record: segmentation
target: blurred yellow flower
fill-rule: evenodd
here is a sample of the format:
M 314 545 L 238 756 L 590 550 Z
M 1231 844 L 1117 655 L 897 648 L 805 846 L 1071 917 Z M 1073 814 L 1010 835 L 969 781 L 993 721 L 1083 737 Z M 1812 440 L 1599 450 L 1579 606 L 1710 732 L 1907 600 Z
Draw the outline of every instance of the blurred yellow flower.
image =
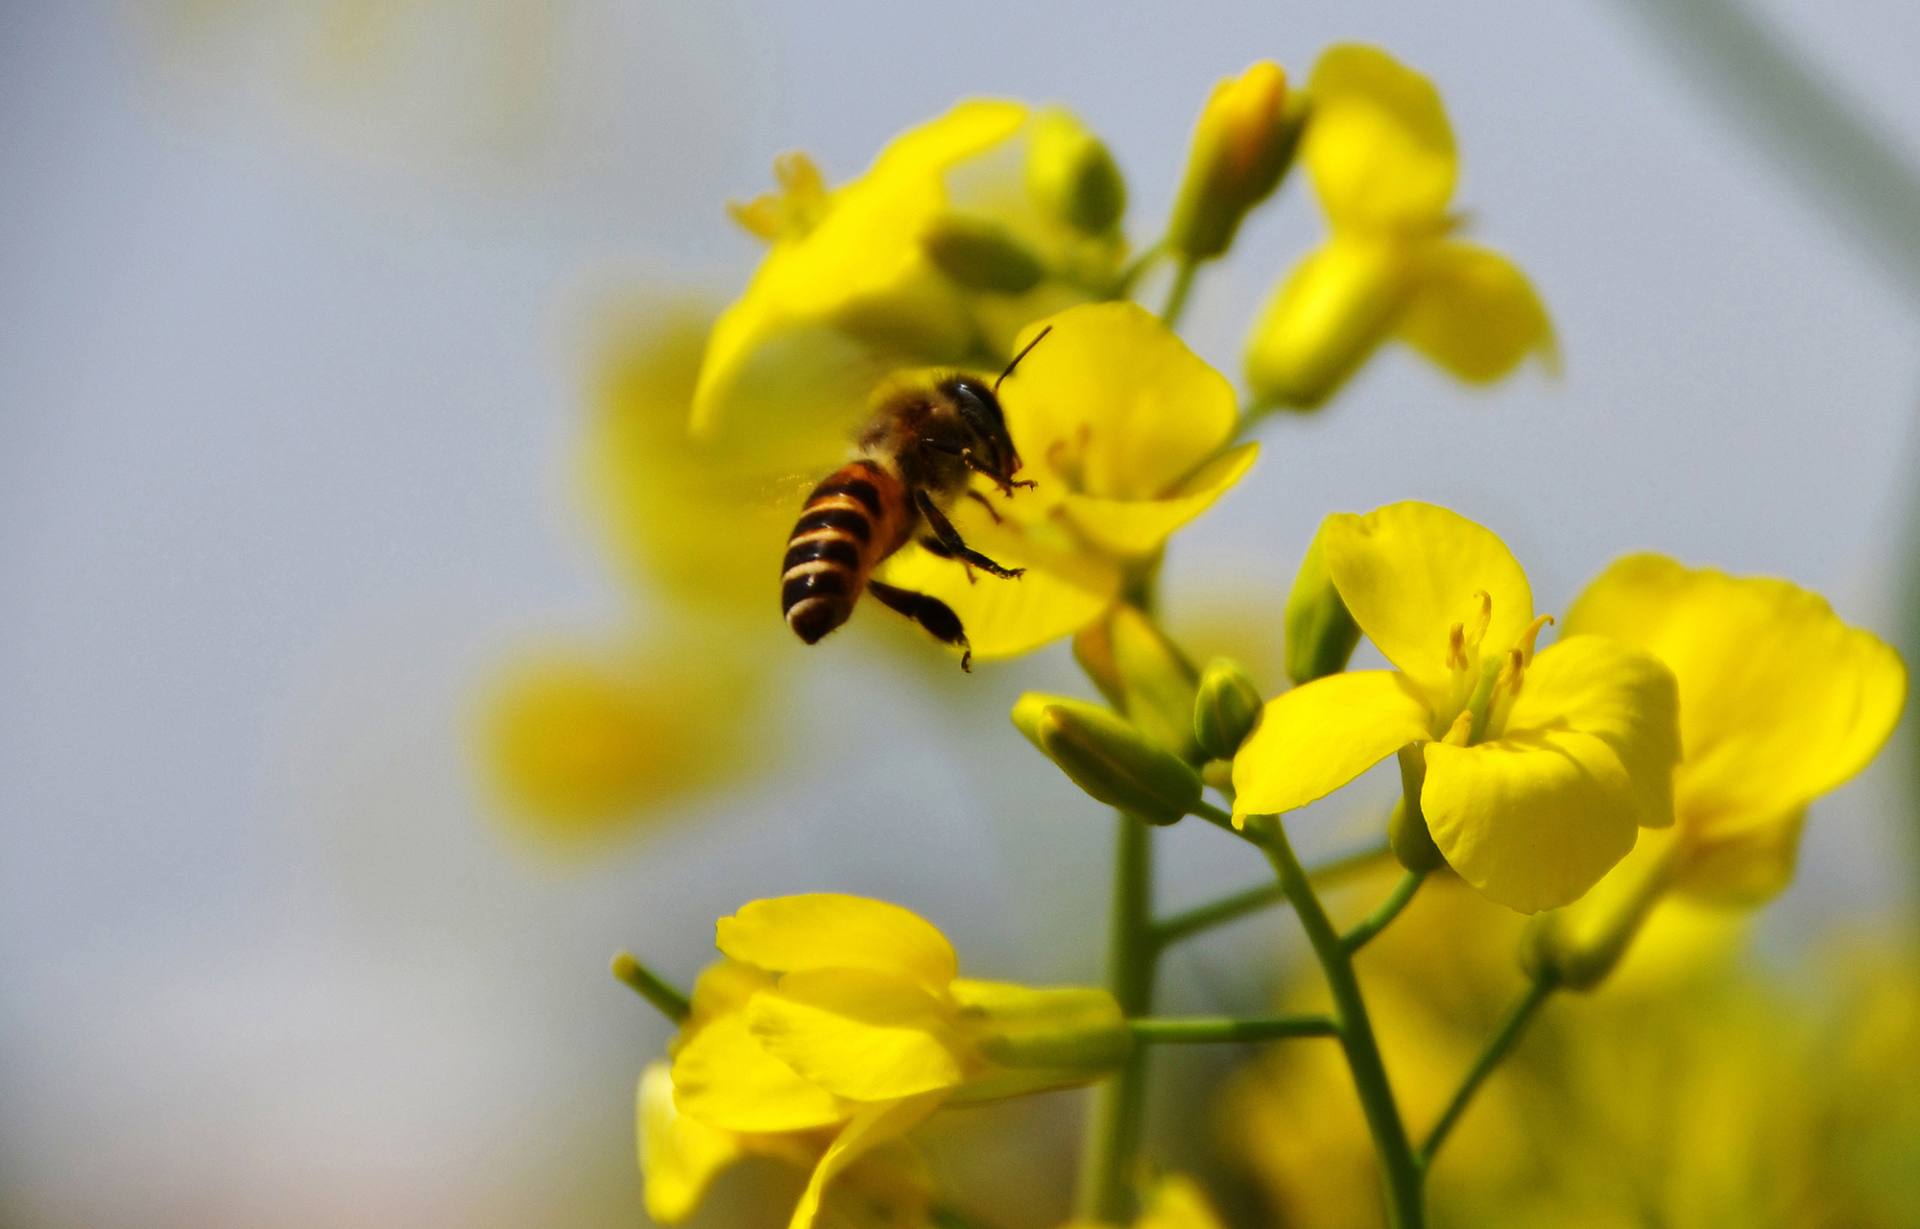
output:
M 732 774 L 753 728 L 744 715 L 755 686 L 744 672 L 659 653 L 594 655 L 577 649 L 530 655 L 503 671 L 484 707 L 482 760 L 506 815 L 535 836 L 589 851 L 642 811 Z
M 775 672 L 762 649 L 786 645 L 775 611 L 771 573 L 792 524 L 787 488 L 688 438 L 685 423 L 709 314 L 690 306 L 650 303 L 610 307 L 595 360 L 592 415 L 584 458 L 597 515 L 628 578 L 649 601 L 644 623 L 610 650 L 583 646 L 523 651 L 500 671 L 482 700 L 480 757 L 503 813 L 523 831 L 564 848 L 589 851 L 687 794 L 773 766 L 762 701 Z
M 1248 378 L 1258 401 L 1300 408 L 1318 406 L 1385 340 L 1396 336 L 1463 381 L 1483 383 L 1501 379 L 1532 352 L 1552 359 L 1553 341 L 1549 316 L 1522 271 L 1494 251 L 1453 238 L 1461 220 L 1448 209 L 1459 167 L 1454 138 L 1439 95 L 1430 82 L 1377 48 L 1340 44 L 1322 54 L 1307 88 L 1310 110 L 1301 151 L 1330 224 L 1331 236 L 1284 280 L 1252 331 L 1247 356 Z
M 812 1225 L 828 1185 L 857 1159 L 909 1130 L 944 1103 L 1006 1096 L 1092 1081 L 1123 1057 L 1130 1041 L 1117 1003 L 1102 989 L 1037 989 L 960 979 L 952 946 L 931 924 L 899 906 L 853 896 L 813 894 L 752 902 L 718 924 L 717 945 L 726 959 L 699 978 L 690 1015 L 674 1045 L 670 1080 L 678 1113 L 729 1136 L 758 1138 L 814 1131 L 830 1136 L 792 1219 L 792 1229 Z
M 1490 531 L 1442 507 L 1407 501 L 1360 515 L 1335 514 L 1322 523 L 1318 543 L 1332 582 L 1356 623 L 1396 669 L 1333 674 L 1287 691 L 1267 704 L 1259 725 L 1234 759 L 1235 817 L 1293 810 L 1324 797 L 1401 748 L 1419 746 L 1425 764 L 1419 804 L 1435 843 L 1455 872 L 1491 899 L 1526 913 L 1576 900 L 1633 847 L 1639 826 L 1664 827 L 1672 821 L 1671 770 L 1679 755 L 1674 678 L 1654 657 L 1597 635 L 1570 636 L 1535 655 L 1534 640 L 1547 617 L 1535 618 L 1527 578 L 1504 544 Z
M 1018 344 L 1052 330 L 1007 379 L 1000 395 L 1011 437 L 1037 486 L 987 508 L 972 500 L 959 501 L 951 517 L 969 544 L 1005 565 L 1028 569 L 1018 581 L 973 583 L 959 566 L 916 545 L 902 550 L 882 569 L 882 579 L 899 587 L 931 594 L 948 604 L 963 620 L 976 657 L 1010 656 L 1092 625 L 1115 602 L 1130 566 L 1152 555 L 1174 531 L 1199 515 L 1245 474 L 1257 455 L 1257 444 L 1231 445 L 1238 422 L 1237 400 L 1229 383 L 1152 315 L 1129 301 L 1080 305 L 1026 328 Z
M 1035 114 L 1018 102 L 971 100 L 895 138 L 864 176 L 833 190 L 805 155 L 787 155 L 776 165 L 780 192 L 734 208 L 734 217 L 770 246 L 746 292 L 715 323 L 693 397 L 691 420 L 696 437 L 726 441 L 732 451 L 806 465 L 815 459 L 793 449 L 842 439 L 846 416 L 889 371 L 906 366 L 965 362 L 1007 353 L 1015 331 L 1032 320 L 1097 295 L 1113 282 L 1124 249 L 1116 233 L 1088 235 L 1078 218 L 1061 215 L 1061 179 L 1085 182 L 1092 138 L 1062 111 Z
M 1144 1196 L 1140 1212 L 1132 1223 L 1132 1229 L 1222 1229 L 1223 1224 L 1198 1183 L 1185 1174 L 1168 1174 L 1155 1180 Z M 1075 1219 L 1061 1229 L 1102 1229 L 1104 1222 Z
M 1861 772 L 1887 741 L 1905 706 L 1906 669 L 1895 651 L 1871 633 L 1844 624 L 1825 600 L 1785 581 L 1690 568 L 1662 556 L 1641 553 L 1616 562 L 1593 581 L 1568 612 L 1568 631 L 1594 632 L 1654 654 L 1672 670 L 1679 688 L 1681 742 L 1685 753 L 1674 776 L 1674 828 L 1621 865 L 1586 901 L 1544 922 L 1540 938 L 1561 973 L 1579 984 L 1606 974 L 1646 912 L 1668 890 L 1713 903 L 1754 905 L 1776 894 L 1790 880 L 1807 805 Z

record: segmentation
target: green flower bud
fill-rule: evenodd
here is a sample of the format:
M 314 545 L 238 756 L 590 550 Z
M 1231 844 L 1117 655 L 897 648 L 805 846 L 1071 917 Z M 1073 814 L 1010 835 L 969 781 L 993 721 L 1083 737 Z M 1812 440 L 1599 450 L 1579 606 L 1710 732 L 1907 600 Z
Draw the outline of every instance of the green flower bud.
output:
M 937 219 L 921 238 L 930 259 L 951 280 L 964 289 L 991 293 L 1018 294 L 1031 290 L 1045 278 L 1045 269 L 1036 255 L 1004 226 L 989 219 L 950 214 Z
M 1230 760 L 1258 721 L 1263 705 L 1259 690 L 1245 670 L 1238 663 L 1222 658 L 1210 662 L 1202 674 L 1192 714 L 1194 737 L 1204 754 L 1213 759 Z
M 1303 127 L 1304 105 L 1288 96 L 1284 72 L 1274 63 L 1262 60 L 1243 74 L 1217 84 L 1196 124 L 1185 173 L 1167 230 L 1170 248 L 1191 261 L 1216 257 L 1228 250 L 1246 214 L 1274 191 L 1293 159 Z
M 1334 585 L 1326 565 L 1320 538 L 1316 533 L 1301 564 L 1287 598 L 1283 616 L 1287 676 L 1297 685 L 1343 671 L 1359 641 L 1360 631 Z
M 1105 619 L 1086 628 L 1074 639 L 1074 655 L 1110 702 L 1148 737 L 1192 763 L 1205 759 L 1195 741 L 1193 715 L 1199 673 L 1150 618 L 1132 606 L 1121 605 Z
M 1118 1065 L 1130 1051 L 1132 1040 L 1125 1016 L 1111 992 L 1095 988 L 1041 988 L 961 979 L 951 987 L 962 1008 L 962 1022 L 983 1056 L 997 1065 L 1020 1069 L 1043 1069 L 1058 1073 L 1095 1074 Z
M 1014 705 L 1013 722 L 1089 796 L 1154 824 L 1169 825 L 1184 817 L 1200 799 L 1203 784 L 1193 768 L 1179 757 L 1162 748 L 1118 715 L 1084 702 L 1029 693 Z
M 1406 870 L 1421 873 L 1432 871 L 1445 864 L 1444 857 L 1433 840 L 1420 806 L 1420 797 L 1425 775 L 1424 753 L 1418 745 L 1401 748 L 1398 757 L 1403 791 L 1390 816 L 1388 827 L 1389 845 L 1396 858 Z
M 1106 146 L 1069 113 L 1057 108 L 1042 112 L 1036 119 L 1027 157 L 1026 180 L 1029 193 L 1040 207 L 1087 235 L 1102 236 L 1114 229 L 1127 205 L 1125 181 Z

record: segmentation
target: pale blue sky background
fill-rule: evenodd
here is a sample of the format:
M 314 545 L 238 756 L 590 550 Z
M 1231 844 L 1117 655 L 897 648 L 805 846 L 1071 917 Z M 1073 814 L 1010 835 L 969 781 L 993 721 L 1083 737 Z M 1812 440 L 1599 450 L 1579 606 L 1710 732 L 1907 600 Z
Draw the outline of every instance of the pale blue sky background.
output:
M 1385 355 L 1327 416 L 1273 426 L 1261 470 L 1176 548 L 1172 599 L 1220 584 L 1277 598 L 1317 517 L 1412 495 L 1454 505 L 1504 534 L 1552 609 L 1612 555 L 1637 547 L 1795 579 L 1830 595 L 1846 616 L 1889 632 L 1913 469 L 1917 319 L 1869 245 L 1849 239 L 1689 86 L 1640 25 L 1607 4 L 817 6 L 581 0 L 537 8 L 420 2 L 370 61 L 328 68 L 315 48 L 318 5 L 206 5 L 202 26 L 167 21 L 171 5 L 5 4 L 0 15 L 0 994 L 0 1220 L 32 1226 L 633 1224 L 640 1220 L 630 1163 L 630 1080 L 665 1035 L 603 973 L 612 948 L 637 944 L 683 978 L 702 963 L 711 920 L 750 896 L 821 887 L 881 893 L 923 909 L 958 938 L 974 972 L 1028 978 L 1093 976 L 1104 828 L 1004 727 L 1004 705 L 1024 686 L 1074 687 L 1064 654 L 936 684 L 881 668 L 856 633 L 822 647 L 795 699 L 795 724 L 826 712 L 777 788 L 717 799 L 585 868 L 533 859 L 485 818 L 462 742 L 468 702 L 493 663 L 529 635 L 617 633 L 631 612 L 571 488 L 585 347 L 605 296 L 652 285 L 738 286 L 755 254 L 718 205 L 762 188 L 774 153 L 803 145 L 837 178 L 857 172 L 888 135 L 970 93 L 1068 102 L 1109 139 L 1133 183 L 1133 232 L 1147 237 L 1168 201 L 1193 113 L 1213 79 L 1270 55 L 1301 75 L 1329 41 L 1376 40 L 1438 80 L 1466 155 L 1459 203 L 1534 275 L 1557 318 L 1567 371 L 1469 395 L 1402 354 Z M 1895 0 L 1803 7 L 1770 0 L 1766 15 L 1920 165 L 1920 11 Z M 1776 943 L 1890 904 L 1904 885 L 1896 773 L 1884 769 L 1815 815 L 1802 882 L 1767 922 Z M 1231 371 L 1248 314 L 1321 223 L 1298 190 L 1248 229 L 1240 257 L 1203 283 L 1190 320 L 1195 346 Z M 1250 928 L 1169 979 L 1175 1002 L 1248 1006 Z M 1174 833 L 1167 896 L 1185 900 L 1254 875 L 1205 834 Z

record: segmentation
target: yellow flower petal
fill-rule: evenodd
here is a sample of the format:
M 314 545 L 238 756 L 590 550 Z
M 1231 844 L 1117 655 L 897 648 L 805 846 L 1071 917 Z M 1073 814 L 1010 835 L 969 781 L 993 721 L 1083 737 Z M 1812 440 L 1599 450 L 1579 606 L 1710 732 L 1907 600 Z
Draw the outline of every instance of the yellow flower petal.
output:
M 1756 821 L 1721 836 L 1709 834 L 1689 844 L 1685 856 L 1675 868 L 1671 885 L 1675 891 L 1713 905 L 1750 907 L 1764 903 L 1783 891 L 1793 877 L 1807 807 L 1801 805 L 1770 819 Z
M 1420 804 L 1435 842 L 1456 872 L 1488 898 L 1525 914 L 1564 905 L 1580 897 L 1634 846 L 1639 805 L 1629 773 L 1604 739 L 1568 730 L 1531 731 L 1466 748 L 1431 742 L 1424 747 L 1427 771 Z
M 828 1091 L 806 1081 L 769 1052 L 750 1031 L 744 1014 L 736 1013 L 716 1019 L 685 1040 L 674 1055 L 671 1073 L 678 1108 L 689 1116 L 719 1129 L 754 1133 L 800 1130 L 844 1122 L 854 1110 Z
M 678 1224 L 691 1216 L 715 1175 L 743 1155 L 737 1137 L 683 1115 L 675 1105 L 672 1079 L 666 1063 L 655 1062 L 645 1069 L 638 1084 L 636 1103 L 638 1161 L 643 1178 L 647 1217 L 658 1224 Z
M 1233 762 L 1236 816 L 1285 812 L 1299 808 L 1328 795 L 1402 747 L 1429 737 L 1432 712 L 1426 700 L 1401 676 L 1384 670 L 1335 674 L 1295 688 L 1268 702 L 1252 735 L 1242 745 Z
M 1206 511 L 1215 501 L 1244 476 L 1258 457 L 1258 443 L 1250 443 L 1234 448 L 1211 461 L 1163 498 L 1144 500 L 1105 499 L 1068 493 L 1060 504 L 1082 534 L 1107 551 L 1121 555 L 1143 555 L 1159 547 L 1174 532 Z
M 1348 44 L 1329 48 L 1315 65 L 1308 87 L 1312 108 L 1302 152 L 1325 210 L 1337 226 L 1403 229 L 1434 224 L 1442 217 L 1454 187 L 1458 165 L 1453 136 L 1441 99 L 1431 82 L 1375 47 Z
M 743 1011 L 754 994 L 773 987 L 778 979 L 773 974 L 739 961 L 722 959 L 703 970 L 694 983 L 689 1017 L 681 1031 L 683 1037 L 690 1036 L 715 1019 Z
M 729 957 L 775 972 L 821 969 L 863 969 L 904 978 L 941 993 L 957 972 L 957 959 L 951 946 L 939 930 L 909 910 L 886 902 L 842 894 L 818 893 L 753 901 L 717 923 L 717 946 Z
M 1719 838 L 1744 828 L 1761 827 L 1843 783 L 1864 768 L 1889 737 L 1904 705 L 1907 673 L 1897 654 L 1876 636 L 1842 623 L 1825 600 L 1782 580 L 1734 577 L 1715 570 L 1691 569 L 1658 555 L 1636 555 L 1615 563 L 1590 585 L 1568 613 L 1567 630 L 1592 631 L 1646 649 L 1668 665 L 1678 681 L 1683 762 L 1676 778 L 1676 812 L 1683 825 Z
M 1392 663 L 1435 697 L 1444 694 L 1451 680 L 1447 662 L 1449 628 L 1470 620 L 1482 592 L 1492 600 L 1491 620 L 1480 643 L 1495 653 L 1510 647 L 1533 618 L 1532 596 L 1526 576 L 1503 542 L 1489 530 L 1443 507 L 1411 501 L 1388 505 L 1365 515 L 1336 514 L 1325 519 L 1319 532 L 1329 573 L 1358 626 Z
M 1413 293 L 1417 264 L 1408 244 L 1397 236 L 1337 233 L 1297 265 L 1269 300 L 1248 337 L 1246 360 L 1247 381 L 1257 401 L 1304 409 L 1318 406 L 1344 383 L 1391 332 Z
M 961 100 L 942 115 L 900 134 L 881 152 L 869 172 L 869 176 L 942 172 L 954 165 L 985 152 L 1014 136 L 1029 116 L 1029 109 L 1020 102 L 992 99 Z
M 1504 256 L 1485 247 L 1446 240 L 1427 247 L 1413 291 L 1396 325 L 1398 336 L 1457 378 L 1472 383 L 1489 383 L 1507 376 L 1530 354 L 1539 353 L 1551 367 L 1554 355 L 1553 329 L 1545 307 L 1522 271 Z
M 815 1168 L 789 1223 L 789 1229 L 813 1229 L 827 1185 L 862 1156 L 903 1134 L 931 1114 L 943 1101 L 943 1094 L 932 1093 L 901 1101 L 868 1107 L 859 1111 L 839 1134 Z
M 937 270 L 920 239 L 948 205 L 945 171 L 1011 137 L 1025 119 L 1026 108 L 1014 103 L 965 102 L 945 115 L 895 138 L 867 174 L 832 193 L 817 224 L 800 236 L 772 246 L 743 295 L 716 322 L 693 396 L 691 428 L 695 436 L 771 456 L 843 438 L 848 415 L 889 367 L 907 362 L 957 362 L 971 350 L 977 335 L 962 293 Z
M 1673 821 L 1672 783 L 1674 766 L 1680 759 L 1678 696 L 1673 676 L 1655 657 L 1600 636 L 1579 635 L 1566 638 L 1541 651 L 1525 671 L 1523 688 L 1514 702 L 1506 724 L 1507 735 L 1567 728 L 1602 739 L 1614 752 L 1629 774 L 1638 805 L 1636 822 L 1645 827 L 1665 827 Z
M 976 573 L 971 580 L 959 562 L 933 554 L 916 544 L 903 549 L 884 564 L 878 577 L 888 584 L 941 599 L 959 616 L 976 658 L 989 659 L 1020 654 L 1070 634 L 1097 620 L 1116 600 L 1123 578 L 1119 564 L 1096 552 L 1059 523 L 1020 523 L 1010 519 L 998 526 L 973 500 L 962 500 L 952 511 L 953 522 L 969 545 L 1009 568 L 1026 568 L 1024 576 L 1009 580 Z
M 950 1005 L 914 984 L 886 974 L 857 969 L 816 969 L 784 975 L 777 989 L 754 996 L 747 1013 L 749 1029 L 768 1051 L 808 1081 L 847 1099 L 862 1101 L 892 1100 L 955 1087 L 964 1079 L 959 1040 L 952 1025 Z
M 1053 330 L 1022 362 L 1000 391 L 1012 439 L 1046 495 L 1049 484 L 1097 498 L 1156 499 L 1172 493 L 1229 440 L 1238 421 L 1237 399 L 1229 382 L 1146 310 L 1131 302 L 1085 304 L 1029 326 L 1018 342 L 1023 346 L 1049 325 Z

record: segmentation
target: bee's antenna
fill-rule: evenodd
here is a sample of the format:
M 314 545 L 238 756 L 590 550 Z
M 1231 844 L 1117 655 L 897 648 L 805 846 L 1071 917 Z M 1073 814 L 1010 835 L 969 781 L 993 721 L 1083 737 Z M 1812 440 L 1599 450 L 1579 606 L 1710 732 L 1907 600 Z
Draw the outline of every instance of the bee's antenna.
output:
M 1026 355 L 1034 349 L 1051 331 L 1053 326 L 1049 324 L 1039 332 L 1010 362 L 993 384 L 992 389 L 993 393 L 997 395 L 1000 385 L 1004 379 L 1011 375 L 1016 367 Z

